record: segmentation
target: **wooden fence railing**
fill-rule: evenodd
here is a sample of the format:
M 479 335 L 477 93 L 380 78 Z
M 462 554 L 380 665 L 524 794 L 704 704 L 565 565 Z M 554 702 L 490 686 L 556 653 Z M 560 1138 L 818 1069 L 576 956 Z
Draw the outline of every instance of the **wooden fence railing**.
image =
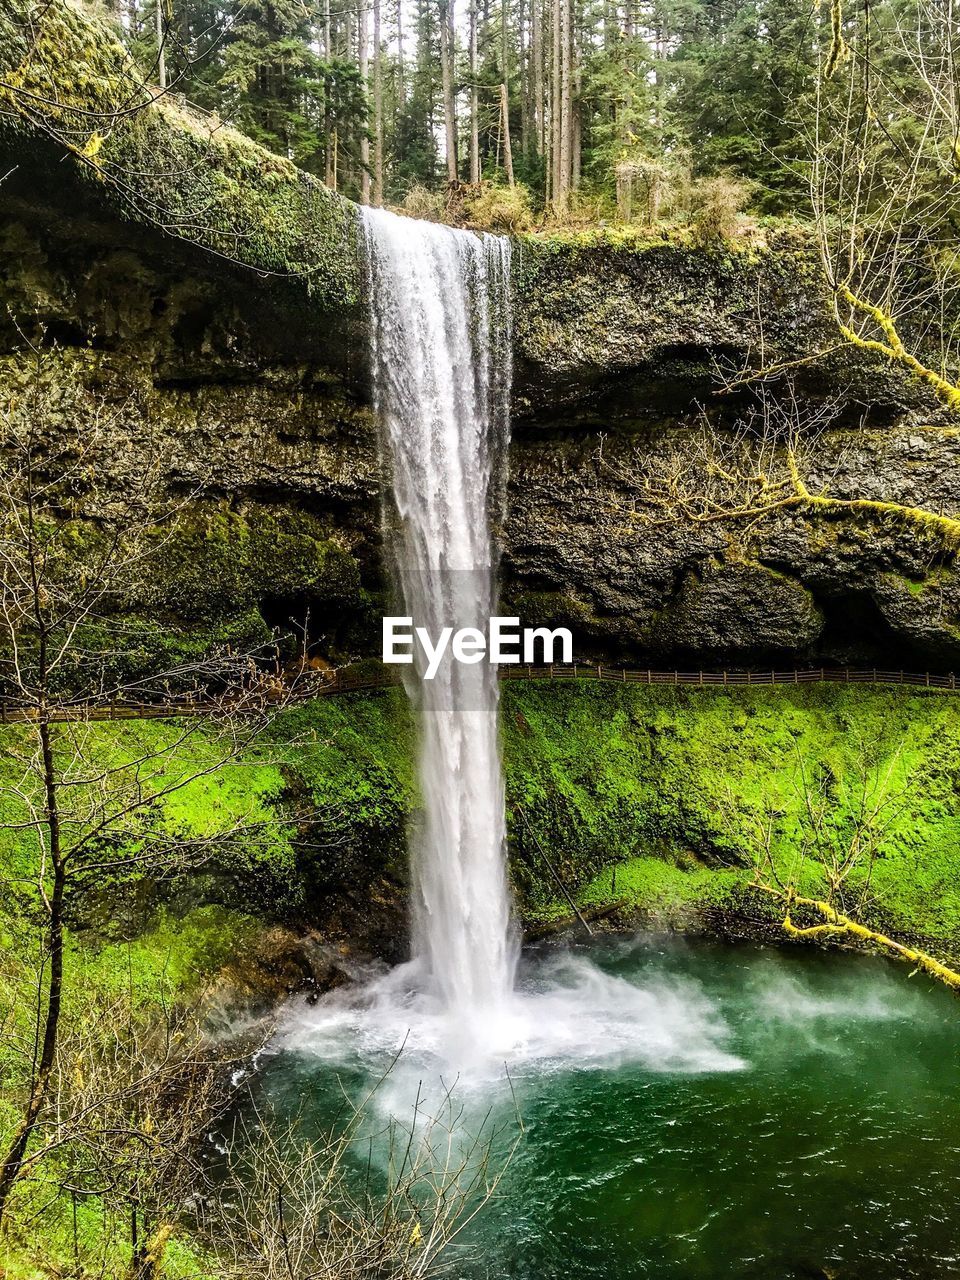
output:
M 959 691 L 955 673 L 921 673 L 873 668 L 827 667 L 780 670 L 733 669 L 714 671 L 631 669 L 585 663 L 501 666 L 498 673 L 501 680 L 582 680 L 629 685 L 668 686 L 704 688 L 749 687 L 827 683 L 892 685 L 952 692 Z M 229 712 L 229 704 L 187 698 L 162 702 L 119 701 L 89 704 L 67 704 L 57 707 L 50 718 L 60 721 L 168 718 Z M 370 671 L 348 667 L 304 685 L 293 697 L 299 701 L 400 685 L 402 677 L 400 667 Z M 36 710 L 28 706 L 0 702 L 0 724 L 37 720 Z

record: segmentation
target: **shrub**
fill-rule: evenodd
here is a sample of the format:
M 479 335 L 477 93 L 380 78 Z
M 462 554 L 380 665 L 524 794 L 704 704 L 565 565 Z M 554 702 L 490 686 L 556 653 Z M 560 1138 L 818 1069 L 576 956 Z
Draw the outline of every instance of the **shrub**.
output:
M 702 179 L 693 184 L 690 194 L 694 240 L 698 245 L 706 247 L 720 244 L 734 236 L 739 225 L 739 215 L 748 202 L 752 192 L 752 184 L 727 173 L 713 177 Z
M 484 182 L 465 199 L 463 209 L 469 225 L 477 229 L 499 232 L 514 233 L 529 229 L 532 224 L 530 192 L 525 186 L 518 184 L 513 187 Z
M 402 212 L 411 217 L 433 221 L 442 221 L 443 207 L 442 196 L 418 183 L 412 186 L 404 198 L 402 206 Z

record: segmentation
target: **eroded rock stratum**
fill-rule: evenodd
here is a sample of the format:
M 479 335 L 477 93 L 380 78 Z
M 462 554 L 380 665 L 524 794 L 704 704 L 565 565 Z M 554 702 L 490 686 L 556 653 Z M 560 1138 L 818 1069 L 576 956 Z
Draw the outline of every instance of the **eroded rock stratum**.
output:
M 809 239 L 795 227 L 708 251 L 662 236 L 606 232 L 523 238 L 514 245 L 514 420 L 508 501 L 503 530 L 505 597 L 531 620 L 573 623 L 581 655 L 674 665 L 831 661 L 941 669 L 960 662 L 960 597 L 953 546 L 896 510 L 960 513 L 960 432 L 926 392 L 891 368 L 837 344 Z M 245 638 L 307 608 L 330 650 L 351 657 L 372 648 L 382 579 L 378 506 L 381 472 L 368 386 L 362 243 L 354 207 L 232 130 L 164 99 L 83 144 L 83 121 L 114 110 L 125 88 L 123 54 L 107 28 L 73 5 L 50 7 L 84 75 L 59 72 L 60 104 L 51 116 L 10 111 L 0 117 L 0 183 L 3 379 L 15 389 L 28 378 L 25 338 L 53 353 L 50 375 L 60 386 L 45 428 L 55 434 L 105 400 L 112 405 L 112 448 L 86 498 L 91 514 L 145 454 L 164 456 L 173 489 L 196 491 L 164 578 L 140 605 L 163 611 L 173 634 Z M 696 499 L 737 438 L 738 422 L 757 405 L 756 369 L 787 366 L 793 384 L 805 482 L 811 492 L 894 504 L 887 514 L 785 507 L 756 519 L 693 520 L 668 483 L 684 460 L 683 497 Z M 4 75 L 27 75 L 15 4 L 4 21 Z M 49 97 L 36 69 L 27 91 Z

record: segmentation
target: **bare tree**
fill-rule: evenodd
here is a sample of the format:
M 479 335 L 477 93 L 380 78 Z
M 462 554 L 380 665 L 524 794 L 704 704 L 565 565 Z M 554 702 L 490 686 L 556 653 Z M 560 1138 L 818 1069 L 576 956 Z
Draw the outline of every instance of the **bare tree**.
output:
M 836 496 L 830 491 L 833 478 L 823 456 L 823 436 L 840 411 L 833 401 L 814 405 L 800 398 L 790 380 L 773 379 L 757 386 L 757 404 L 729 431 L 719 430 L 704 416 L 698 430 L 686 434 L 676 449 L 663 453 L 637 449 L 624 457 L 600 452 L 601 470 L 619 480 L 629 495 L 628 518 L 641 524 L 658 525 L 681 519 L 692 524 L 737 523 L 748 530 L 780 514 L 795 512 L 807 518 L 850 516 L 884 524 L 905 525 L 920 537 L 932 539 L 951 551 L 960 551 L 960 518 L 891 500 Z M 813 471 L 820 473 L 816 482 L 808 478 Z
M 125 612 L 169 544 L 183 502 L 164 497 L 165 459 L 145 459 L 117 493 L 94 491 L 94 483 L 117 445 L 120 412 L 82 390 L 68 426 L 63 426 L 57 378 L 49 372 L 57 357 L 35 345 L 27 350 L 32 369 L 23 395 L 12 386 L 0 408 L 0 683 L 5 718 L 14 721 L 5 734 L 6 755 L 17 780 L 9 787 L 0 828 L 32 843 L 32 860 L 11 881 L 25 912 L 37 915 L 41 937 L 39 983 L 26 1002 L 35 1015 L 34 1049 L 23 1082 L 23 1107 L 0 1164 L 0 1221 L 27 1161 L 31 1142 L 49 1102 L 67 983 L 66 940 L 70 895 L 102 877 L 137 872 L 164 879 L 205 865 L 219 850 L 251 848 L 264 832 L 262 819 L 242 819 L 200 835 L 182 833 L 157 817 L 166 800 L 242 758 L 291 694 L 260 654 L 216 650 L 193 661 L 162 672 L 124 668 L 124 646 L 130 632 Z M 172 690 L 193 697 L 203 714 L 168 722 L 163 733 L 131 737 L 119 759 L 106 752 L 94 721 L 124 701 L 169 700 Z
M 116 996 L 93 991 L 81 1005 L 76 1000 L 64 1013 L 49 1096 L 36 1127 L 31 1151 L 24 1163 L 22 1177 L 30 1177 L 41 1196 L 69 1197 L 75 1205 L 94 1200 L 103 1215 L 96 1245 L 88 1245 L 90 1264 L 104 1263 L 126 1245 L 130 1258 L 130 1276 L 142 1280 L 159 1274 L 165 1248 L 183 1218 L 183 1207 L 206 1181 L 205 1146 L 212 1125 L 221 1118 L 237 1093 L 231 1082 L 241 1050 L 245 1056 L 263 1043 L 265 1031 L 230 1049 L 215 1044 L 206 1033 L 199 1005 L 184 1008 L 173 999 L 147 1008 L 138 1003 L 138 994 L 132 989 Z
M 495 1194 L 523 1132 L 518 1114 L 499 1124 L 489 1112 L 477 1121 L 468 1118 L 452 1087 L 444 1090 L 433 1111 L 418 1093 L 411 1122 L 378 1121 L 372 1101 L 378 1085 L 357 1107 L 347 1106 L 347 1117 L 315 1142 L 306 1141 L 298 1119 L 284 1128 L 254 1105 L 232 1135 L 225 1186 L 208 1206 L 201 1224 L 226 1280 L 364 1280 L 371 1276 L 390 1276 L 402 1280 L 420 1280 L 439 1273 L 443 1255 Z
M 899 753 L 894 753 L 883 767 L 870 766 L 863 752 L 846 777 L 823 770 L 811 772 L 809 762 L 798 757 L 798 783 L 801 797 L 799 830 L 785 834 L 781 829 L 784 813 L 769 801 L 760 815 L 730 804 L 731 818 L 745 837 L 753 857 L 753 887 L 774 900 L 782 911 L 782 929 L 795 941 L 840 942 L 880 952 L 910 964 L 954 990 L 960 991 L 960 973 L 921 949 L 903 943 L 863 922 L 871 907 L 874 868 L 903 822 L 911 792 L 898 781 Z
M 924 381 L 952 410 L 960 409 L 960 264 L 956 235 L 960 165 L 960 68 L 955 0 L 919 0 L 879 22 L 868 5 L 846 17 L 839 3 L 830 6 L 830 32 L 822 47 L 813 124 L 809 139 L 810 191 L 820 252 L 840 332 L 845 341 L 888 358 Z

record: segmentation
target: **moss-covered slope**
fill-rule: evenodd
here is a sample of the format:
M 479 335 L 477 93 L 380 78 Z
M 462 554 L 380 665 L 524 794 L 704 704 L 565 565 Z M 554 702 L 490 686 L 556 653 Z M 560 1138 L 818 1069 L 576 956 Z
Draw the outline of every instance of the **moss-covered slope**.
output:
M 357 304 L 361 282 L 355 210 L 320 183 L 211 116 L 201 115 L 149 84 L 123 48 L 104 10 L 67 0 L 38 5 L 30 0 L 10 0 L 0 13 L 1 132 L 7 145 L 32 152 L 31 168 L 38 170 L 67 154 L 66 175 L 81 175 L 91 202 L 263 273 L 298 277 L 322 305 L 343 307 Z
M 891 818 L 871 873 L 866 912 L 869 921 L 902 935 L 921 935 L 945 951 L 960 952 L 960 721 L 952 695 L 834 686 L 722 691 L 553 684 L 512 684 L 503 690 L 503 723 L 513 876 L 523 920 L 535 931 L 568 915 L 537 842 L 583 907 L 625 923 L 639 920 L 681 929 L 774 934 L 776 920 L 762 896 L 750 888 L 758 829 L 774 814 L 773 851 L 781 867 L 790 867 L 809 837 L 804 811 L 811 791 L 824 798 L 830 837 L 842 845 L 852 834 L 864 795 L 884 795 Z M 195 921 L 191 955 L 203 956 L 202 929 L 244 928 L 248 916 L 261 932 L 279 920 L 305 933 L 319 929 L 328 942 L 399 958 L 405 947 L 406 827 L 416 808 L 412 719 L 400 690 L 318 701 L 285 714 L 253 759 L 187 791 L 166 816 L 189 833 L 209 828 L 252 803 L 273 812 L 279 821 L 242 859 L 215 860 L 175 886 L 136 877 L 83 887 L 73 909 L 80 936 L 96 951 L 156 928 L 169 938 L 169 915 Z M 117 758 L 162 726 L 99 725 L 102 750 Z M 31 852 L 8 833 L 3 865 L 28 874 Z M 803 875 L 816 887 L 812 865 Z

